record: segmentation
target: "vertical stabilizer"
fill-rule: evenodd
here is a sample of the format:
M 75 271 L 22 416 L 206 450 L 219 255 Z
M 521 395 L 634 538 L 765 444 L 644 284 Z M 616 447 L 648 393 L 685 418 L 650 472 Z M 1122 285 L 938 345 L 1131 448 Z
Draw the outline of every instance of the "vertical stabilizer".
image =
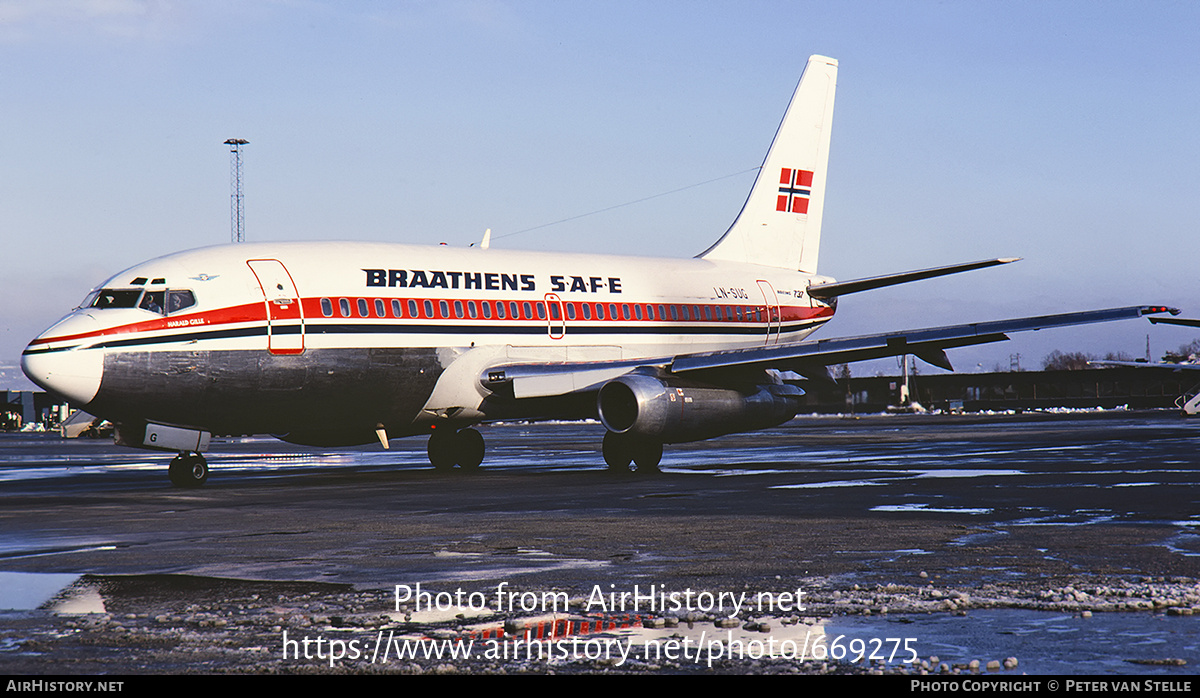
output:
M 699 256 L 705 259 L 731 261 L 816 272 L 825 191 L 832 116 L 838 64 L 835 59 L 815 55 L 810 57 L 743 209 L 723 237 Z

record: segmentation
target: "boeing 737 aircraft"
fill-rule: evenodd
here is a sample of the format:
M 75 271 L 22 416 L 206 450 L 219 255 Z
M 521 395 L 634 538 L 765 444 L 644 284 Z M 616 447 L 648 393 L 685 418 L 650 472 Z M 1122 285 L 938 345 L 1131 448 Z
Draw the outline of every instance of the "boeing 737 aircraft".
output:
M 817 273 L 837 61 L 814 55 L 809 61 L 743 209 L 722 238 L 694 259 L 657 259 L 367 243 L 270 243 L 225 245 L 172 254 L 137 265 L 100 284 L 77 309 L 32 341 L 22 355 L 22 367 L 31 380 L 88 412 L 116 423 L 117 444 L 179 452 L 168 471 L 176 486 L 199 486 L 209 477 L 204 453 L 212 435 L 272 434 L 291 442 L 318 446 L 361 444 L 426 433 L 433 466 L 475 468 L 484 458 L 484 438 L 471 426 L 494 420 L 599 418 L 607 429 L 601 451 L 612 469 L 656 470 L 664 445 L 779 425 L 798 413 L 802 391 L 790 378 L 828 379 L 827 365 L 909 353 L 949 370 L 945 349 L 1004 340 L 1008 332 L 1132 318 L 1169 309 L 1142 306 L 808 342 L 800 341 L 832 318 L 840 295 L 1015 261 L 996 259 L 839 283 Z

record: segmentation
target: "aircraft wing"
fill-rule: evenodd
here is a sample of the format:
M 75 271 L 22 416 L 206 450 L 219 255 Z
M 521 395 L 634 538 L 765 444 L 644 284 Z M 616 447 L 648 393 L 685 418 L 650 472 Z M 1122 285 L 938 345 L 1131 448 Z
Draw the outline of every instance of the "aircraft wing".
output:
M 789 370 L 805 375 L 823 374 L 826 366 L 911 353 L 933 365 L 952 370 L 945 349 L 1007 340 L 1009 333 L 1138 318 L 1149 314 L 1179 311 L 1165 306 L 1131 306 L 1119 308 L 985 322 L 759 347 L 688 354 L 650 359 L 606 362 L 533 364 L 514 364 L 490 367 L 480 380 L 491 390 L 503 389 L 507 384 L 516 398 L 544 397 L 596 390 L 606 382 L 637 368 L 654 367 L 673 375 L 741 369 L 766 369 Z

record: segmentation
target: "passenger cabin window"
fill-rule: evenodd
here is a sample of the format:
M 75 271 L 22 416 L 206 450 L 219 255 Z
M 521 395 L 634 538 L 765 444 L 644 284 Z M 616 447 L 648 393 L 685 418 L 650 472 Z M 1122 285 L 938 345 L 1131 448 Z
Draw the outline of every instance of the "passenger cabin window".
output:
M 345 298 L 341 298 L 339 301 L 339 305 L 340 315 L 343 317 L 350 317 L 351 312 L 349 300 Z
M 379 299 L 375 299 L 374 303 L 375 307 L 376 316 L 381 318 L 386 317 L 386 313 L 385 304 L 383 300 Z
M 391 308 L 393 317 L 398 318 L 403 318 L 403 313 L 402 306 L 400 300 L 396 299 L 391 299 Z
M 410 299 L 408 302 L 408 310 L 410 318 L 419 318 L 418 309 L 418 305 L 416 300 Z
M 369 316 L 368 304 L 366 299 L 359 298 L 361 299 L 357 299 L 357 305 L 359 316 L 364 318 Z
M 331 317 L 333 313 L 332 304 L 329 298 L 320 298 L 320 304 L 323 317 Z

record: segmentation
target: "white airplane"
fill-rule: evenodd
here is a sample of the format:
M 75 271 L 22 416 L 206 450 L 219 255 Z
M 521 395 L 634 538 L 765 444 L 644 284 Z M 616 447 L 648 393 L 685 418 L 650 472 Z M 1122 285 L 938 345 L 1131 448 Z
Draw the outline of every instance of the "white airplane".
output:
M 1180 361 L 1174 362 L 1160 362 L 1113 360 L 1103 360 L 1089 361 L 1088 365 L 1107 367 L 1120 367 L 1165 369 L 1175 372 L 1195 371 L 1200 370 L 1200 363 L 1195 362 L 1194 357 L 1187 357 Z M 1200 386 L 1196 386 L 1176 399 L 1176 403 L 1184 416 L 1194 416 L 1200 413 Z M 1190 327 L 1200 327 L 1200 319 L 1178 318 L 1148 317 L 1149 321 L 1154 324 L 1169 324 Z
M 837 61 L 814 55 L 809 61 L 741 213 L 721 239 L 694 259 L 657 259 L 448 247 L 346 242 L 233 244 L 175 253 L 137 265 L 103 282 L 70 314 L 32 341 L 23 353 L 22 368 L 32 381 L 86 411 L 115 423 L 117 444 L 180 452 L 168 469 L 176 486 L 198 486 L 209 477 L 204 452 L 212 435 L 272 434 L 291 443 L 346 446 L 428 433 L 428 456 L 434 466 L 475 468 L 484 458 L 484 439 L 472 425 L 495 420 L 599 418 L 606 428 L 602 455 L 612 469 L 657 469 L 664 445 L 778 425 L 797 414 L 801 392 L 785 371 L 828 381 L 827 365 L 909 353 L 949 370 L 945 349 L 1007 339 L 1008 332 L 1139 317 L 1166 307 L 1134 307 L 808 342 L 800 341 L 833 317 L 840 295 L 1016 261 L 995 259 L 838 283 L 817 273 Z

